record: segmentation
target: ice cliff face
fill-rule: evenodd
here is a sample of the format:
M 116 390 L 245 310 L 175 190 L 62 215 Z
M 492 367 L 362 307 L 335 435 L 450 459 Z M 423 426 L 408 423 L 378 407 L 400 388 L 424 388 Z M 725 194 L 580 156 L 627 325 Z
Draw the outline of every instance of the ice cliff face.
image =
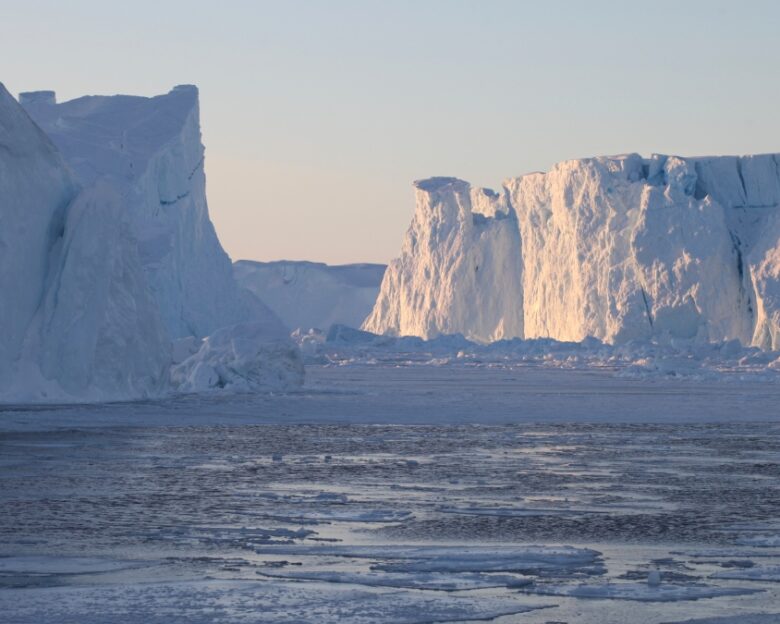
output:
M 0 84 L 0 294 L 0 325 L 0 397 L 7 401 L 90 400 L 132 398 L 157 394 L 166 383 L 170 345 L 145 281 L 134 238 L 129 235 L 129 226 L 123 219 L 119 197 L 103 184 L 81 191 L 55 147 Z
M 141 263 L 169 334 L 175 338 L 191 335 L 202 337 L 223 326 L 272 317 L 271 313 L 251 295 L 238 288 L 232 275 L 232 264 L 220 244 L 209 217 L 205 191 L 204 148 L 201 142 L 197 87 L 185 85 L 176 87 L 167 94 L 150 98 L 131 96 L 88 96 L 58 104 L 52 91 L 20 94 L 20 102 L 60 150 L 83 186 L 90 186 L 100 178 L 116 190 L 125 206 L 126 216 L 137 239 Z
M 522 336 L 524 329 L 523 313 L 521 247 L 516 218 L 506 202 L 506 197 L 485 189 L 471 189 L 467 183 L 453 178 L 435 178 L 416 182 L 416 212 L 403 244 L 400 257 L 388 266 L 376 304 L 362 327 L 368 331 L 431 338 L 441 333 L 462 333 L 468 338 L 478 341 L 491 341 L 507 336 Z
M 234 274 L 239 285 L 251 291 L 270 307 L 288 327 L 306 329 L 314 328 L 326 330 L 333 324 L 342 324 L 358 328 L 373 307 L 386 267 L 378 264 L 362 264 L 331 266 L 321 263 L 288 261 L 266 262 L 239 261 L 234 264 Z
M 561 162 L 548 173 L 536 173 L 508 180 L 499 195 L 470 188 L 466 183 L 450 179 L 434 179 L 417 183 L 417 209 L 399 259 L 390 264 L 376 305 L 363 328 L 379 333 L 408 334 L 429 338 L 441 333 L 460 333 L 481 341 L 515 337 L 580 340 L 590 335 L 612 343 L 657 337 L 718 341 L 734 338 L 766 348 L 778 348 L 780 336 L 780 176 L 777 156 L 690 158 L 657 155 L 647 160 L 635 154 Z
M 207 212 L 195 88 L 178 88 L 161 98 L 83 98 L 57 106 L 53 92 L 26 93 L 19 99 L 53 135 L 66 157 L 0 84 L 0 326 L 0 402 L 59 402 L 121 400 L 229 388 L 237 390 L 284 389 L 303 383 L 301 356 L 281 321 L 249 292 L 239 288 L 232 276 L 232 265 L 218 242 Z

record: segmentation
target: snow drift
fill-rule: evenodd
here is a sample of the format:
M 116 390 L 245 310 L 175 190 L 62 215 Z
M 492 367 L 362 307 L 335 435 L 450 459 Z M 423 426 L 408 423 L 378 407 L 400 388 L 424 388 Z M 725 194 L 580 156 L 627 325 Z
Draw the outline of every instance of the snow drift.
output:
M 612 343 L 663 338 L 715 343 L 734 339 L 766 349 L 777 349 L 780 341 L 780 156 L 688 158 L 655 155 L 648 159 L 632 154 L 569 161 L 558 164 L 548 173 L 533 173 L 506 181 L 500 193 L 471 188 L 467 183 L 451 178 L 435 178 L 416 183 L 417 208 L 398 259 L 388 267 L 376 305 L 362 327 L 371 332 L 428 337 L 459 332 L 473 340 L 485 342 L 505 338 L 549 338 L 578 341 L 590 336 Z
M 377 297 L 386 266 L 378 264 L 358 264 L 331 266 L 321 263 L 298 261 L 259 262 L 247 261 L 237 261 L 234 265 L 234 274 L 239 285 L 254 293 L 288 326 L 294 329 L 327 329 L 335 323 L 358 327 L 370 312 Z

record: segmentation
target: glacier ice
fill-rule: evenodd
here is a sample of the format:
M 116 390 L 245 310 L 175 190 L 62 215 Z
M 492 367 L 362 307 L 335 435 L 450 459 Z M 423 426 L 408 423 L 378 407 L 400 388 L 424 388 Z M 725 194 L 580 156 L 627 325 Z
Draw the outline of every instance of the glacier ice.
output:
M 174 339 L 190 335 L 203 337 L 224 326 L 269 318 L 272 314 L 257 298 L 238 287 L 233 278 L 231 261 L 221 246 L 209 217 L 205 189 L 204 154 L 200 131 L 198 89 L 191 85 L 179 85 L 166 94 L 153 97 L 127 96 L 86 96 L 58 104 L 52 91 L 20 93 L 20 102 L 61 151 L 82 185 L 90 186 L 100 179 L 107 180 L 125 202 L 127 214 L 137 238 L 141 262 L 169 333 Z
M 508 336 L 522 336 L 524 326 L 521 288 L 522 274 L 519 234 L 515 217 L 503 196 L 484 189 L 471 189 L 467 183 L 454 178 L 434 178 L 416 182 L 416 212 L 404 241 L 400 257 L 388 266 L 377 301 L 362 328 L 375 333 L 405 334 L 430 338 L 440 334 L 460 333 L 473 340 L 489 342 Z
M 499 193 L 474 188 L 455 178 L 434 178 L 416 183 L 416 211 L 398 258 L 389 264 L 376 305 L 362 327 L 371 332 L 432 338 L 440 334 L 460 333 L 470 339 L 484 342 L 512 338 L 549 338 L 578 341 L 590 336 L 611 343 L 653 339 L 719 342 L 734 340 L 768 349 L 780 348 L 780 157 L 773 155 L 687 158 L 654 154 L 650 159 L 632 154 L 565 161 L 545 173 L 534 173 L 507 180 Z
M 0 336 L 0 395 L 7 401 L 92 400 L 132 398 L 157 394 L 166 383 L 169 351 L 166 333 L 144 278 L 136 243 L 123 216 L 120 198 L 103 182 L 81 191 L 55 147 L 0 84 L 0 188 L 4 197 L 0 218 L 0 290 L 3 294 L 0 317 L 4 330 Z
M 182 86 L 159 98 L 87 97 L 57 105 L 53 92 L 34 92 L 20 95 L 22 106 L 0 85 L 0 191 L 4 197 L 0 217 L 0 324 L 0 397 L 4 402 L 101 401 L 159 396 L 170 391 L 197 392 L 212 387 L 202 379 L 209 365 L 220 374 L 216 386 L 239 390 L 274 389 L 300 385 L 303 373 L 300 355 L 285 326 L 261 301 L 234 281 L 231 262 L 220 245 L 207 214 L 196 88 Z M 184 373 L 197 367 L 199 376 Z
M 258 262 L 242 260 L 234 263 L 234 274 L 239 285 L 257 295 L 290 328 L 307 330 L 313 328 L 325 330 L 336 323 L 358 328 L 371 310 L 378 294 L 386 266 L 379 264 L 357 264 L 330 266 L 322 263 L 295 261 Z

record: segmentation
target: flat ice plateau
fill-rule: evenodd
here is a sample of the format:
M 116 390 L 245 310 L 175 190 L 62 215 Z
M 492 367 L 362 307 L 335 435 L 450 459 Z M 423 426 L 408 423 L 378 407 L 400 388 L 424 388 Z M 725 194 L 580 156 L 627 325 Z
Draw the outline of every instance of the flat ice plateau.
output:
M 615 375 L 614 370 L 547 367 L 536 361 L 497 364 L 458 360 L 437 367 L 376 349 L 373 363 L 366 347 L 361 356 L 308 365 L 307 383 L 300 391 L 283 394 L 186 395 L 168 400 L 81 406 L 5 406 L 0 413 L 0 604 L 4 622 L 23 624 L 302 622 L 408 623 L 477 621 L 590 624 L 767 624 L 780 621 L 780 412 L 780 385 L 760 380 L 726 384 L 720 378 L 655 376 L 648 379 Z

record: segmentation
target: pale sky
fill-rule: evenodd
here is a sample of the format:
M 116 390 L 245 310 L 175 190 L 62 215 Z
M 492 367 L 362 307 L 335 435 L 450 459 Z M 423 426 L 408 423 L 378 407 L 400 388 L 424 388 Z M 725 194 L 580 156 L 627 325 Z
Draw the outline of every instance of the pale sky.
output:
M 159 94 L 182 82 L 199 85 L 210 211 L 222 243 L 233 259 L 303 259 L 330 262 L 386 262 L 396 255 L 413 211 L 412 180 L 437 175 L 454 175 L 483 186 L 498 186 L 505 177 L 548 168 L 558 160 L 623 152 L 698 154 L 780 152 L 780 2 L 768 1 L 503 1 L 231 1 L 0 0 L 0 80 L 13 92 L 53 88 L 61 101 L 87 94 Z

